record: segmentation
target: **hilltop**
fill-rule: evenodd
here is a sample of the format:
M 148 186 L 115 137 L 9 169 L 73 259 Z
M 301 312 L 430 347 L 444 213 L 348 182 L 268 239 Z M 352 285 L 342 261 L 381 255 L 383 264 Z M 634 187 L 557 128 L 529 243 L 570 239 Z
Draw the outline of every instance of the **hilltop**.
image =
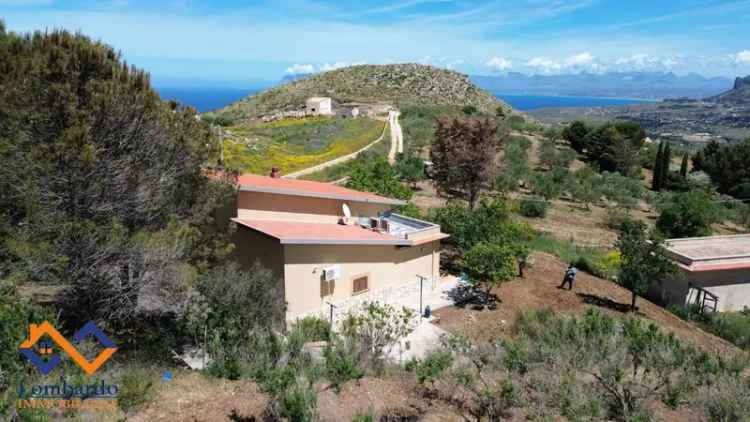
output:
M 750 104 L 750 75 L 743 78 L 741 77 L 736 78 L 734 85 L 732 89 L 716 96 L 707 99 L 707 101 L 719 103 L 739 105 L 744 104 Z
M 246 119 L 277 111 L 300 109 L 307 98 L 314 96 L 328 96 L 338 103 L 378 103 L 459 106 L 471 105 L 484 112 L 494 113 L 498 107 L 503 107 L 507 112 L 511 110 L 510 106 L 498 100 L 491 94 L 471 83 L 468 76 L 457 72 L 425 65 L 413 64 L 396 64 L 392 65 L 357 65 L 314 75 L 275 87 L 243 99 L 218 111 L 219 114 L 227 114 L 236 119 Z

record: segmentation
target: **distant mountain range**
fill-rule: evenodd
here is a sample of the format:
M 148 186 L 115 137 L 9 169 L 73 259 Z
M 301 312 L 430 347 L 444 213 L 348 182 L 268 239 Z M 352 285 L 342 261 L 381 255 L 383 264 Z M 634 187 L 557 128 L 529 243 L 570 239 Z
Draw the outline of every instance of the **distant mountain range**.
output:
M 615 72 L 600 74 L 587 73 L 556 75 L 528 75 L 512 72 L 504 75 L 494 76 L 470 76 L 471 81 L 483 89 L 496 93 L 535 95 L 552 95 L 658 99 L 675 98 L 704 98 L 717 95 L 732 88 L 732 80 L 724 77 L 705 77 L 699 74 L 677 75 L 673 73 L 653 72 Z
M 750 105 L 750 75 L 743 78 L 740 77 L 736 78 L 734 85 L 732 89 L 715 96 L 708 98 L 707 101 L 726 104 L 741 105 Z

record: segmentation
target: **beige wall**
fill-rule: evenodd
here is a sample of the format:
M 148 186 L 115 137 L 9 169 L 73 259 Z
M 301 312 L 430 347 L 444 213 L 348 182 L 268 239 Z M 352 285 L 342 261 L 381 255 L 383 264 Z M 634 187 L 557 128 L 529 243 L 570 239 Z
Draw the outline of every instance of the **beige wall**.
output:
M 397 285 L 416 280 L 418 274 L 428 277 L 439 277 L 439 242 L 435 241 L 419 246 L 402 248 L 391 246 L 350 246 L 328 245 L 284 245 L 285 269 L 285 288 L 288 305 L 287 314 L 292 316 L 313 310 L 324 306 L 326 301 L 333 303 L 342 302 L 352 297 L 352 285 L 353 279 L 366 274 L 370 291 Z M 322 269 L 332 265 L 341 265 L 341 277 L 334 283 L 332 295 L 328 295 L 322 277 Z
M 249 269 L 257 260 L 266 268 L 271 269 L 278 278 L 283 278 L 284 272 L 284 249 L 278 239 L 273 238 L 241 225 L 237 225 L 237 230 L 233 237 L 235 248 L 232 255 L 233 259 L 239 263 L 245 269 Z
M 693 299 L 689 288 L 690 282 L 695 286 L 701 287 L 719 297 L 718 306 L 718 311 L 741 311 L 745 306 L 750 307 L 750 269 L 740 270 L 689 272 L 682 271 L 679 276 L 674 279 L 666 281 L 659 287 L 652 289 L 650 293 L 651 297 L 662 300 L 666 304 L 684 305 Z
M 304 222 L 337 223 L 342 216 L 342 204 L 346 203 L 351 210 L 353 217 L 363 216 L 376 217 L 378 213 L 389 210 L 390 206 L 386 205 L 345 201 L 339 200 L 274 194 L 255 192 L 240 191 L 238 195 L 238 218 L 245 219 L 274 220 L 284 220 Z

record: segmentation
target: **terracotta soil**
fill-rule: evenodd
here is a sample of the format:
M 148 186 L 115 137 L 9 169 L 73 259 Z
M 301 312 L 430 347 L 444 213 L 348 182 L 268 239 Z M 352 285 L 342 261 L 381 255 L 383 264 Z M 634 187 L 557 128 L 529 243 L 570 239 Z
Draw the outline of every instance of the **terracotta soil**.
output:
M 259 420 L 269 400 L 268 396 L 260 392 L 253 382 L 244 380 L 233 381 L 211 378 L 196 372 L 177 371 L 172 381 L 161 383 L 156 387 L 156 392 L 153 399 L 134 415 L 127 419 L 133 422 L 150 422 L 197 421 L 201 422 L 220 421 L 228 421 L 233 413 L 237 416 L 235 420 L 251 420 L 253 416 Z
M 627 315 L 631 297 L 629 291 L 612 282 L 579 272 L 572 291 L 558 289 L 566 265 L 554 256 L 544 253 L 534 253 L 531 257 L 532 266 L 526 270 L 525 278 L 513 280 L 502 285 L 494 291 L 501 300 L 498 309 L 491 311 L 479 311 L 467 308 L 452 307 L 436 310 L 435 314 L 440 318 L 440 326 L 447 331 L 481 341 L 491 341 L 499 337 L 510 338 L 517 313 L 525 310 L 547 308 L 567 314 L 580 314 L 590 308 L 595 308 L 611 314 Z M 735 353 L 740 351 L 730 343 L 704 331 L 692 324 L 680 319 L 665 309 L 640 297 L 636 300 L 638 308 L 637 315 L 656 322 L 660 327 L 672 332 L 678 337 L 706 350 L 722 353 Z
M 444 403 L 430 400 L 419 395 L 416 382 L 412 373 L 406 373 L 401 376 L 378 378 L 366 378 L 345 384 L 338 394 L 330 388 L 324 388 L 318 395 L 318 404 L 320 419 L 324 421 L 350 421 L 357 415 L 375 414 L 376 418 L 388 415 L 394 418 L 389 420 L 406 420 L 410 417 L 418 418 L 419 421 L 432 422 L 460 420 L 460 416 Z M 405 419 L 394 419 L 400 417 Z

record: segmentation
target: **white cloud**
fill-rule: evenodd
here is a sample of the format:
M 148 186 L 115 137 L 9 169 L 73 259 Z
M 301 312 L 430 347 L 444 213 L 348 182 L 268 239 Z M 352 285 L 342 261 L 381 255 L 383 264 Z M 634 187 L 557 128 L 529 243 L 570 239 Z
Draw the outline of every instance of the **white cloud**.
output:
M 416 63 L 438 67 L 445 68 L 451 70 L 458 66 L 464 65 L 466 62 L 462 59 L 453 59 L 445 57 L 435 58 L 428 55 L 416 60 Z
M 565 66 L 569 67 L 582 66 L 586 66 L 592 64 L 596 58 L 588 52 L 584 52 L 579 54 L 568 57 L 565 61 Z
M 729 56 L 734 64 L 742 65 L 745 65 L 750 64 L 750 50 L 745 50 Z
M 489 59 L 485 64 L 485 66 L 493 70 L 498 71 L 504 71 L 510 69 L 512 66 L 512 61 L 505 58 L 496 56 Z
M 635 70 L 639 71 L 652 70 L 668 70 L 673 68 L 678 65 L 683 57 L 681 56 L 673 56 L 661 57 L 653 56 L 646 54 L 640 53 L 627 57 L 623 57 L 616 60 L 614 64 L 618 66 L 623 70 Z
M 543 57 L 536 57 L 531 59 L 526 62 L 526 66 L 536 70 L 543 73 L 552 73 L 561 70 L 563 66 L 557 61 Z
M 295 64 L 286 69 L 286 73 L 294 75 L 299 74 L 308 74 L 320 72 L 324 72 L 338 69 L 351 66 L 366 64 L 365 61 L 350 62 L 344 61 L 339 61 L 335 62 L 328 62 L 316 65 L 312 64 Z
M 315 72 L 315 67 L 311 64 L 295 64 L 292 66 L 287 68 L 286 71 L 287 74 L 297 75 L 298 74 L 309 74 Z
M 333 63 L 325 63 L 318 67 L 319 72 L 324 72 L 341 68 L 346 67 L 367 64 L 363 61 L 353 62 L 338 61 Z

